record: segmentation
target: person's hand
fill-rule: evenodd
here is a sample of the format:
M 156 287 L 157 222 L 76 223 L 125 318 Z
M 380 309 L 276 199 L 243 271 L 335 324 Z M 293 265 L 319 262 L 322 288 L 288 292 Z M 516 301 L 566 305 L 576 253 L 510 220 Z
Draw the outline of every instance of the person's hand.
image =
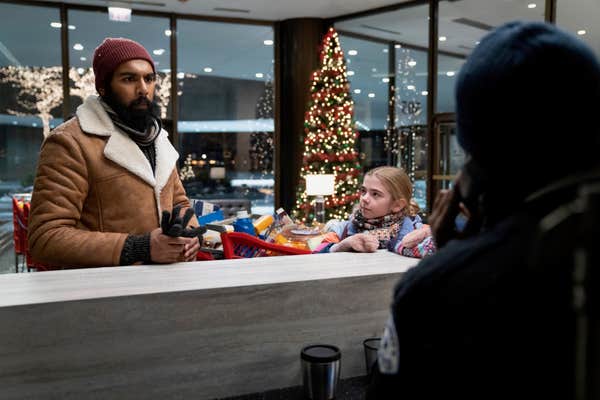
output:
M 194 214 L 193 209 L 187 208 L 182 219 L 180 215 L 181 206 L 175 206 L 171 213 L 165 210 L 162 213 L 161 226 L 163 234 L 173 237 L 197 238 L 206 232 L 206 227 L 200 226 L 193 228 L 186 228 Z
M 330 252 L 340 252 L 349 251 L 353 250 L 357 252 L 373 252 L 377 250 L 379 246 L 379 240 L 375 236 L 363 233 L 359 233 L 348 237 L 343 240 L 339 243 L 334 245 L 330 250 Z
M 162 233 L 162 228 L 155 228 L 150 234 L 150 251 L 151 261 L 157 263 L 172 263 L 182 261 L 182 255 L 189 254 L 185 250 L 187 244 L 188 246 L 191 239 L 179 237 L 171 237 Z
M 465 237 L 476 233 L 479 228 L 479 216 L 478 212 L 474 217 L 472 212 L 467 208 L 462 199 L 466 195 L 461 193 L 461 183 L 465 178 L 461 172 L 458 172 L 452 190 L 441 190 L 436 197 L 431 214 L 429 218 L 429 223 L 434 240 L 436 244 L 437 248 L 441 248 L 452 239 Z M 462 213 L 467 220 L 466 226 L 462 233 L 456 230 L 456 217 Z
M 198 236 L 188 238 L 183 238 L 186 242 L 183 249 L 182 257 L 181 261 L 196 261 L 197 254 L 200 249 L 200 241 Z
M 456 237 L 455 223 L 455 219 L 459 212 L 459 206 L 460 199 L 454 190 L 441 190 L 436 197 L 431 214 L 429 218 L 429 222 L 434 239 L 438 248 L 443 247 L 447 242 Z
M 424 225 L 424 226 L 409 233 L 404 236 L 400 244 L 405 248 L 412 248 L 421 242 L 427 237 L 432 235 L 431 229 L 428 225 Z

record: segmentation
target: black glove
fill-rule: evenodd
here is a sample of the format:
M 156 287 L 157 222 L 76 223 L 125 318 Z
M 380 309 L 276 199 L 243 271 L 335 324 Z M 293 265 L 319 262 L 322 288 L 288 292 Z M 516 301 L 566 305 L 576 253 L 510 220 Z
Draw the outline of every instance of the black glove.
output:
M 182 206 L 175 206 L 171 213 L 165 210 L 162 213 L 161 227 L 163 234 L 173 237 L 197 237 L 201 238 L 202 234 L 206 231 L 206 227 L 200 226 L 195 228 L 185 229 L 190 220 L 194 216 L 194 211 L 190 208 L 187 209 L 184 215 L 183 220 L 179 215 Z

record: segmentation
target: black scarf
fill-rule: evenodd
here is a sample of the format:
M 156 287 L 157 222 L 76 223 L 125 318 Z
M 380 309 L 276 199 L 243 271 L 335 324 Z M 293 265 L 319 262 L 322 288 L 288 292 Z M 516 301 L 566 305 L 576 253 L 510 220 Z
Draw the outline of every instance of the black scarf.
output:
M 126 124 L 114 110 L 111 106 L 106 103 L 104 99 L 100 98 L 100 102 L 106 112 L 114 124 L 116 126 L 128 135 L 140 147 L 152 144 L 162 129 L 162 125 L 160 119 L 150 115 L 152 122 L 144 132 L 138 130 Z

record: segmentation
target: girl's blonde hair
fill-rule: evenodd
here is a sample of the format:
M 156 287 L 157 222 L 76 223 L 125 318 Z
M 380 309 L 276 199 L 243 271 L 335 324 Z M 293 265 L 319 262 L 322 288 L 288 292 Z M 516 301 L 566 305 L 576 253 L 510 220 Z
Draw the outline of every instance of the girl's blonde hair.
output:
M 408 207 L 409 202 L 412 197 L 412 185 L 409 178 L 402 168 L 387 166 L 382 166 L 373 169 L 367 172 L 365 176 L 374 176 L 379 179 L 382 184 L 389 192 L 393 200 L 405 200 Z

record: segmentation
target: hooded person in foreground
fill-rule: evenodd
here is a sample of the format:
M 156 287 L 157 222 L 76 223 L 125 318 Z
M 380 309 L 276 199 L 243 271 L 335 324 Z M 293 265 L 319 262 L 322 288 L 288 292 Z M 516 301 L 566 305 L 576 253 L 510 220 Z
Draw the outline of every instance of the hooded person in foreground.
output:
M 591 50 L 580 40 L 550 24 L 513 22 L 499 27 L 483 38 L 462 67 L 456 83 L 456 112 L 458 141 L 467 153 L 467 159 L 451 190 L 441 192 L 436 199 L 430 220 L 439 251 L 407 272 L 397 285 L 368 395 L 370 399 L 400 398 L 404 399 L 455 398 L 463 399 L 572 398 L 573 378 L 573 319 L 571 306 L 572 242 L 565 236 L 563 246 L 546 247 L 540 252 L 546 261 L 541 265 L 533 260 L 541 221 L 558 207 L 571 201 L 577 194 L 576 183 L 600 167 L 600 126 L 597 121 L 597 111 L 600 104 L 600 65 Z M 455 217 L 461 212 L 469 217 L 463 232 L 455 230 Z

